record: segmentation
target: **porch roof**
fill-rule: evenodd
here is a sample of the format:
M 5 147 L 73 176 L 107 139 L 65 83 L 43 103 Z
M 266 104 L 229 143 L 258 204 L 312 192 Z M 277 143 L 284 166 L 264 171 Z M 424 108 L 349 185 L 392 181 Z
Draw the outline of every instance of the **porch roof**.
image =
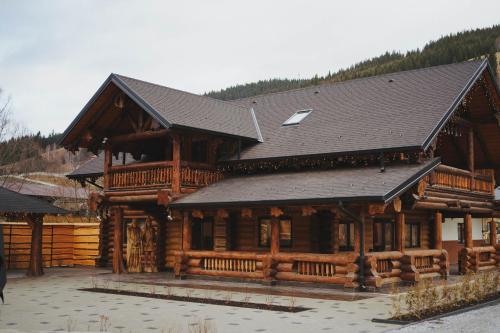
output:
M 384 173 L 377 167 L 353 168 L 329 170 L 322 170 L 254 175 L 229 178 L 205 187 L 170 204 L 171 208 L 195 207 L 247 205 L 297 203 L 320 203 L 340 200 L 349 201 L 379 201 L 388 202 L 405 191 L 438 165 L 440 164 L 440 159 L 436 158 L 420 164 L 387 166 Z
M 21 194 L 0 186 L 0 213 L 22 213 L 45 214 L 65 214 L 68 212 L 61 208 L 54 206 L 47 202 L 30 196 Z

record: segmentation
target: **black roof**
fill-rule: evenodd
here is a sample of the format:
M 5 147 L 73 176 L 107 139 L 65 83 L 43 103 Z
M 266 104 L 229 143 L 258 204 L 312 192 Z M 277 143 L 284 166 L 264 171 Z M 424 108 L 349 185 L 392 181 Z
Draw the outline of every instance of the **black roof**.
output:
M 318 203 L 342 200 L 347 201 L 357 201 L 364 200 L 388 202 L 401 194 L 439 164 L 441 159 L 437 158 L 421 164 L 407 164 L 387 166 L 384 173 L 377 167 L 352 168 L 328 170 L 322 170 L 254 175 L 229 178 L 208 186 L 171 203 L 172 208 L 216 206 L 220 207 L 245 204 L 249 205 L 270 204 L 287 204 L 311 202 Z
M 61 208 L 53 206 L 45 201 L 15 192 L 0 186 L 0 213 L 22 213 L 45 214 L 65 214 L 68 212 Z
M 263 137 L 263 143 L 255 144 L 241 152 L 240 159 L 245 160 L 320 154 L 338 154 L 356 152 L 426 149 L 470 88 L 488 66 L 487 60 L 457 63 L 394 73 L 346 81 L 251 97 L 234 101 L 244 106 L 253 108 Z M 314 110 L 298 126 L 281 126 L 285 121 L 296 112 L 305 109 Z

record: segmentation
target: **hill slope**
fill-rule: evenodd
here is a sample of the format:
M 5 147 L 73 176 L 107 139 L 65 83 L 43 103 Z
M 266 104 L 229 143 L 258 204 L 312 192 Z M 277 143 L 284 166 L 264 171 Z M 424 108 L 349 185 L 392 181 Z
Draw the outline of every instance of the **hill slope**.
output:
M 442 37 L 438 40 L 427 43 L 422 50 L 413 50 L 403 54 L 398 52 L 386 53 L 380 56 L 360 62 L 346 69 L 342 69 L 334 73 L 330 73 L 321 77 L 316 76 L 310 79 L 273 79 L 233 86 L 219 91 L 213 91 L 206 94 L 211 97 L 226 100 L 232 100 L 266 93 L 282 91 L 314 85 L 326 82 L 335 82 L 388 73 L 464 61 L 471 59 L 487 56 L 493 68 L 496 67 L 495 53 L 500 47 L 500 24 L 491 27 L 466 31 Z

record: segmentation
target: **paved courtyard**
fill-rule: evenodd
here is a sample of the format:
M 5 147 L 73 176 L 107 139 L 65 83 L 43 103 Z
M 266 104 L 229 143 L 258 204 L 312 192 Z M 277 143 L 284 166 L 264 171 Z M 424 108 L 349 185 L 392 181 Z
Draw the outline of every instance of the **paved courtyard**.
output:
M 173 280 L 165 274 L 122 275 L 118 278 L 107 270 L 76 268 L 46 270 L 45 276 L 38 278 L 26 278 L 23 273 L 10 274 L 6 292 L 6 303 L 0 306 L 0 332 L 70 332 L 157 332 L 162 333 L 201 332 L 380 332 L 400 329 L 400 326 L 372 322 L 371 318 L 388 318 L 390 309 L 390 300 L 387 295 L 374 293 L 362 294 L 368 298 L 358 299 L 359 294 L 333 289 L 323 289 L 288 287 L 267 287 L 262 285 L 198 280 Z M 294 307 L 303 306 L 311 309 L 302 312 L 294 313 L 214 305 L 131 296 L 98 293 L 78 290 L 97 286 L 102 288 L 159 294 L 175 295 L 268 304 L 271 303 Z M 430 329 L 435 326 L 440 332 L 448 328 L 444 323 L 441 329 L 431 322 L 430 326 L 406 327 L 403 332 L 421 332 L 420 327 Z M 498 321 L 486 324 L 485 328 L 498 327 Z

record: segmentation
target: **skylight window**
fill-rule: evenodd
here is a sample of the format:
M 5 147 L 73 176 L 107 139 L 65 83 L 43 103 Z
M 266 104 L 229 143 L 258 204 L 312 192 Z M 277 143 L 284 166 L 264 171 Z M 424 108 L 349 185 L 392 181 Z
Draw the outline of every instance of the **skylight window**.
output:
M 288 119 L 283 123 L 283 126 L 295 125 L 298 124 L 306 117 L 312 112 L 312 109 L 308 109 L 306 110 L 302 110 L 298 111 L 294 114 Z

